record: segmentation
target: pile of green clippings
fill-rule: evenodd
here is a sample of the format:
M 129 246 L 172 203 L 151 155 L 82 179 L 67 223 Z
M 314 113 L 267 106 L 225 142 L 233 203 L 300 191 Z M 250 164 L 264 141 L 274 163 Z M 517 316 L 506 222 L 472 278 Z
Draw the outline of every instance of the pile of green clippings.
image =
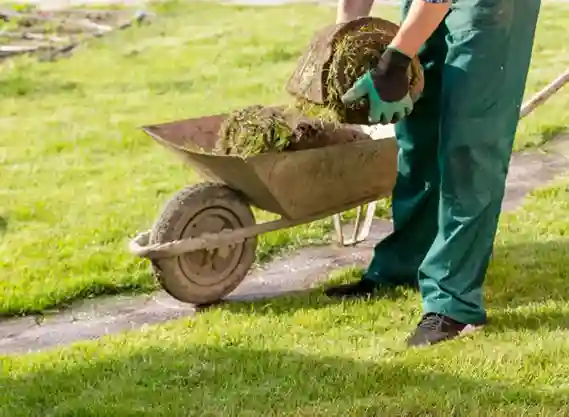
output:
M 285 150 L 290 144 L 292 137 L 292 128 L 285 118 L 284 113 L 276 109 L 255 105 L 237 111 L 230 114 L 221 126 L 217 146 L 217 152 L 226 155 L 238 155 L 244 157 L 269 152 L 280 152 Z
M 323 114 L 322 118 L 316 117 L 308 117 L 294 108 L 282 109 L 272 108 L 255 105 L 231 113 L 223 123 L 220 129 L 219 139 L 216 150 L 216 154 L 240 156 L 244 158 L 269 152 L 293 151 L 317 148 L 361 140 L 372 140 L 368 135 L 345 127 L 331 119 L 326 119 L 330 115 Z

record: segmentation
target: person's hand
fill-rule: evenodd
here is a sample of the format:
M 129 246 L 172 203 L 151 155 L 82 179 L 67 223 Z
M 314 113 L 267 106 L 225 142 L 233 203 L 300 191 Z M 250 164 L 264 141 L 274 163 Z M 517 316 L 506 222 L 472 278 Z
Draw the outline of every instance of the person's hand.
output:
M 369 120 L 371 124 L 384 124 L 395 123 L 411 113 L 413 109 L 413 103 L 409 95 L 409 88 L 408 69 L 412 59 L 393 48 L 388 48 L 381 57 L 377 68 L 367 72 L 355 82 L 351 88 L 343 95 L 342 100 L 346 105 L 366 96 L 369 101 Z

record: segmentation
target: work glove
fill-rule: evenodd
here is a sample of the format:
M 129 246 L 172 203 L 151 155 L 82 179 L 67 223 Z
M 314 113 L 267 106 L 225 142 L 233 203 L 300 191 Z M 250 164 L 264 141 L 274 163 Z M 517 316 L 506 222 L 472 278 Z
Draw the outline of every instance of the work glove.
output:
M 411 113 L 413 109 L 413 103 L 409 94 L 409 88 L 408 69 L 412 59 L 392 47 L 388 47 L 381 57 L 377 67 L 368 71 L 356 81 L 350 89 L 343 95 L 342 100 L 344 104 L 349 104 L 367 96 L 369 101 L 369 113 L 368 117 L 371 124 L 384 124 L 395 123 Z

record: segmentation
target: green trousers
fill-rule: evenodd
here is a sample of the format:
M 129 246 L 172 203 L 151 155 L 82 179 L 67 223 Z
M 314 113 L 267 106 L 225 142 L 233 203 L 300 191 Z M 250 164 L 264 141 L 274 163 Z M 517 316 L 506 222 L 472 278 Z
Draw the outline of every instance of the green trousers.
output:
M 398 174 L 392 201 L 394 231 L 376 246 L 373 259 L 364 277 L 382 285 L 418 284 L 422 295 L 424 313 L 441 313 L 464 323 L 477 324 L 486 320 L 482 287 L 490 259 L 505 189 L 505 184 L 533 47 L 534 34 L 540 7 L 540 0 L 454 0 L 451 9 L 442 23 L 420 51 L 419 56 L 425 70 L 425 89 L 412 114 L 395 126 L 399 145 Z M 407 13 L 412 0 L 405 0 L 403 16 Z

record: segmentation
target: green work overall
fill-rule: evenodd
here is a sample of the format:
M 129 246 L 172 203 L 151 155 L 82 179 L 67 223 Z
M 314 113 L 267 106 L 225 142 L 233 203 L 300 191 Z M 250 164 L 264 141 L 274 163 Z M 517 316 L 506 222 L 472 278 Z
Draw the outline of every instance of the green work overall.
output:
M 400 148 L 398 159 L 398 175 L 393 194 L 393 211 L 394 231 L 376 246 L 374 257 L 364 278 L 372 280 L 381 285 L 418 284 L 422 295 L 424 313 L 440 313 L 463 323 L 478 324 L 486 320 L 482 287 L 491 255 L 505 188 L 505 184 L 531 57 L 536 23 L 540 7 L 540 0 L 454 0 L 450 12 L 418 54 L 425 70 L 425 88 L 411 115 L 395 125 L 396 135 Z M 403 8 L 403 17 L 408 11 L 412 0 L 405 0 Z

